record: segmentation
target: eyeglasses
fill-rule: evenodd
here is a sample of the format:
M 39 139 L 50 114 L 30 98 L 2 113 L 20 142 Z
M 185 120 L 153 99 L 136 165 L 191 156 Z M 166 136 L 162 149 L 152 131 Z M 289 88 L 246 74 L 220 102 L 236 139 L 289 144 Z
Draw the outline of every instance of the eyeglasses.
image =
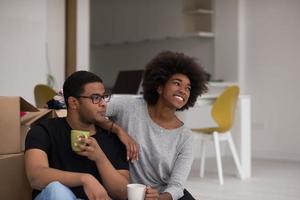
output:
M 110 100 L 111 96 L 110 94 L 99 95 L 97 94 L 93 94 L 89 96 L 78 96 L 78 98 L 87 98 L 91 99 L 93 104 L 97 104 L 101 102 L 103 99 L 107 104 Z

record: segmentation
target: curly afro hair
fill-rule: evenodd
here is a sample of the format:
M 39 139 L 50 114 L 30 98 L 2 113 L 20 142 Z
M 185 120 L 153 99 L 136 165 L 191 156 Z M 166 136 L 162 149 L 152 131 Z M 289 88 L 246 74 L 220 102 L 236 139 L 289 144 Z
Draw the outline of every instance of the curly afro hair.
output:
M 190 107 L 194 106 L 198 96 L 201 95 L 207 91 L 207 82 L 206 73 L 200 64 L 198 64 L 194 58 L 187 56 L 182 53 L 173 52 L 169 51 L 163 51 L 155 57 L 146 65 L 145 70 L 143 76 L 143 81 L 142 85 L 143 89 L 143 96 L 146 101 L 149 105 L 156 105 L 159 95 L 157 91 L 157 88 L 164 85 L 172 75 L 177 74 L 182 74 L 186 75 L 189 79 L 191 83 L 191 87 L 190 96 L 186 105 L 183 106 L 180 110 L 184 110 Z

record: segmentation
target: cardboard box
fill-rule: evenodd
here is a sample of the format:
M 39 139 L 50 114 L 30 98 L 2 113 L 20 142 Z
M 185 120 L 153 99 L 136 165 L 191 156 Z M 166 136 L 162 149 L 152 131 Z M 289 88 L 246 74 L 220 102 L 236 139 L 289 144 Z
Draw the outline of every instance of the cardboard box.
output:
M 0 99 L 0 135 L 1 141 L 0 150 L 0 154 L 6 154 L 19 153 L 24 150 L 24 143 L 27 132 L 31 125 L 37 122 L 41 119 L 45 117 L 52 117 L 52 110 L 46 109 L 42 109 L 40 110 L 35 107 L 20 97 L 5 97 L 1 96 Z M 20 112 L 25 112 L 25 115 L 21 117 Z
M 26 136 L 31 127 L 42 120 L 48 118 L 52 118 L 57 117 L 56 112 L 55 114 L 54 110 L 48 109 L 40 108 L 38 110 L 40 111 L 36 112 L 30 112 L 25 115 L 22 117 L 21 118 L 21 133 L 20 131 L 21 138 L 20 136 L 21 141 L 20 146 L 21 144 L 21 149 L 19 150 L 24 151 L 25 149 L 25 142 Z
M 31 198 L 31 192 L 32 190 L 27 179 L 25 171 L 24 162 L 24 156 L 23 152 L 22 153 L 17 154 L 0 155 L 0 199 L 25 200 L 30 200 Z
M 57 110 L 53 110 L 53 117 L 66 117 L 67 115 L 67 110 L 65 109 L 59 109 Z

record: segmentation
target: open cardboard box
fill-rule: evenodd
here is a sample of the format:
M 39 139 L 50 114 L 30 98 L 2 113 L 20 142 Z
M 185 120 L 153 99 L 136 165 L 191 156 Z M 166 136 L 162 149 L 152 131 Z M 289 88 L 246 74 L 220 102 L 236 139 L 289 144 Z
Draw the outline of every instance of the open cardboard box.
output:
M 30 112 L 26 113 L 22 118 L 21 116 L 21 133 L 20 131 L 21 138 L 20 136 L 21 142 L 21 151 L 24 151 L 25 149 L 25 142 L 26 136 L 31 127 L 32 126 L 39 122 L 39 121 L 44 119 L 46 118 L 50 118 L 57 117 L 56 112 L 54 112 L 54 110 L 43 108 L 39 108 L 37 112 Z
M 24 147 L 26 135 L 31 126 L 37 123 L 41 120 L 45 118 L 62 117 L 66 116 L 66 110 L 38 109 L 26 101 L 21 97 L 6 97 L 0 96 L 0 135 L 1 139 L 0 152 L 0 199 L 18 199 L 27 200 L 31 199 L 31 189 L 25 174 L 24 163 Z
M 17 154 L 0 155 L 0 178 L 1 176 L 0 183 L 0 199 L 23 200 L 30 200 L 31 198 L 31 192 L 32 190 L 26 177 L 24 165 L 24 155 L 23 153 L 19 153 Z
M 41 120 L 41 119 L 55 117 L 56 115 L 52 110 L 48 109 L 38 109 L 29 103 L 21 97 L 5 97 L 1 96 L 0 99 L 0 135 L 1 141 L 0 150 L 0 154 L 9 154 L 22 152 L 24 149 L 24 144 L 27 133 L 31 126 Z M 20 112 L 25 112 L 25 115 L 21 117 Z

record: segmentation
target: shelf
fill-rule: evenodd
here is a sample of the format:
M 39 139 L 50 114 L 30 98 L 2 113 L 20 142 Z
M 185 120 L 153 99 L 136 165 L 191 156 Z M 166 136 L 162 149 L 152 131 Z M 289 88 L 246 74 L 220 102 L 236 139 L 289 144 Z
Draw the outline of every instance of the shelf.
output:
M 228 87 L 234 85 L 238 85 L 238 82 L 234 82 L 220 81 L 209 81 L 208 84 L 209 87 Z
M 203 37 L 210 38 L 214 37 L 214 33 L 210 32 L 198 31 L 200 32 L 191 33 L 190 36 L 194 36 Z
M 214 36 L 213 31 L 213 15 L 214 13 L 212 3 L 213 0 L 184 0 L 183 12 L 183 16 L 185 28 L 186 32 L 198 35 L 202 37 L 212 37 Z
M 214 36 L 215 35 L 211 32 L 206 32 L 202 31 L 200 32 L 188 33 L 184 35 L 180 36 L 170 36 L 159 38 L 150 38 L 139 40 L 131 40 L 116 42 L 110 42 L 98 44 L 92 44 L 91 47 L 93 48 L 110 46 L 121 45 L 131 45 L 141 43 L 154 42 L 158 41 L 157 42 L 164 40 L 177 40 L 191 38 L 195 37 L 196 38 L 213 38 Z
M 215 13 L 211 10 L 203 9 L 198 9 L 194 10 L 186 10 L 182 12 L 185 14 L 211 14 Z
M 213 10 L 212 1 L 214 0 L 184 0 L 183 4 L 184 10 L 199 10 L 197 9 L 206 10 Z

